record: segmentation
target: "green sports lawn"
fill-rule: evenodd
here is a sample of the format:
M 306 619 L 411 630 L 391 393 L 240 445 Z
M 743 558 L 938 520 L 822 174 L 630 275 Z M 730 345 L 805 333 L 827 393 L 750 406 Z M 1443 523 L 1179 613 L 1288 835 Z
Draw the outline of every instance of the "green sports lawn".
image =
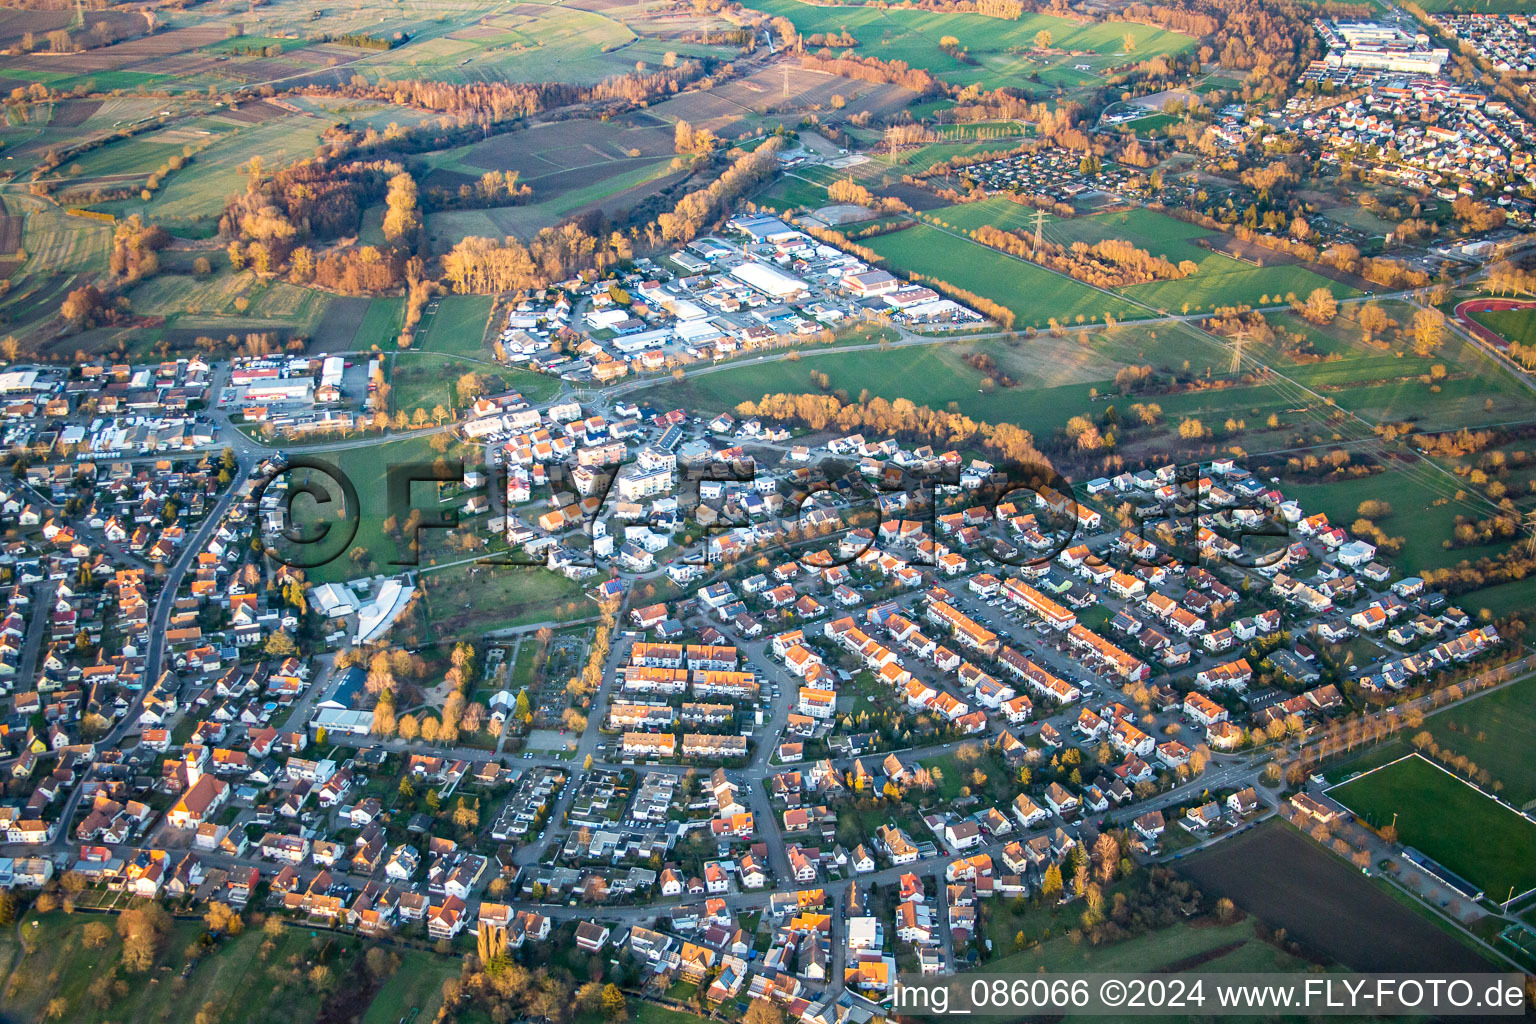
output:
M 1503 902 L 1512 888 L 1516 895 L 1536 887 L 1536 823 L 1501 804 L 1416 754 L 1329 790 L 1329 795 L 1356 813 L 1363 820 L 1378 827 L 1391 823 L 1395 813 L 1399 841 L 1413 847 L 1484 889 L 1490 898 Z
M 1490 311 L 1473 313 L 1472 318 L 1497 333 L 1507 341 L 1528 345 L 1536 344 L 1536 309 L 1517 309 L 1513 310 Z

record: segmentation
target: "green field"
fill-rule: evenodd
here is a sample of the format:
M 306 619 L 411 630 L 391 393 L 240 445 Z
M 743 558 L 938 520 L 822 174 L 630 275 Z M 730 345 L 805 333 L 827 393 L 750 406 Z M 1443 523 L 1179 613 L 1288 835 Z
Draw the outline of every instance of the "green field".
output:
M 556 172 L 545 177 L 525 180 L 534 190 L 533 201 L 524 204 L 467 210 L 449 210 L 428 214 L 425 228 L 433 244 L 447 248 L 466 236 L 501 237 L 509 235 L 530 238 L 543 228 L 553 226 L 584 207 L 604 201 L 632 189 L 641 190 L 673 173 L 670 160 L 650 158 L 617 158 L 610 161 L 616 172 L 597 181 L 567 189 Z
M 1529 13 L 1530 8 L 1528 0 L 1423 0 L 1421 6 L 1427 11 L 1433 13 L 1449 11 L 1484 14 L 1497 13 Z
M 624 19 L 590 11 L 550 4 L 524 4 L 486 14 L 479 8 L 476 20 L 462 19 L 457 26 L 437 27 L 396 50 L 367 56 L 356 68 L 367 77 L 416 78 L 461 82 L 494 80 L 539 82 L 555 80 L 585 84 L 633 71 L 637 60 L 660 64 L 666 51 L 688 54 L 721 52 L 716 48 L 641 37 Z
M 1092 78 L 1074 68 L 1075 63 L 1089 64 L 1096 71 L 1109 66 L 1184 51 L 1194 44 L 1190 37 L 1145 25 L 1117 22 L 1085 23 L 1042 14 L 1027 14 L 1015 22 L 972 14 L 952 14 L 868 6 L 811 5 L 794 0 L 752 0 L 749 6 L 775 16 L 788 17 L 804 35 L 849 32 L 858 39 L 857 53 L 927 69 L 954 84 L 1021 85 L 1037 71 L 1049 85 L 1075 86 Z M 953 35 L 978 63 L 970 66 L 939 49 L 940 38 Z M 1055 52 L 1029 54 L 1040 31 L 1050 31 Z M 1134 50 L 1125 50 L 1124 39 L 1129 34 L 1134 41 Z
M 1208 230 L 1143 207 L 1130 210 L 1066 219 L 1046 215 L 1041 233 L 1048 240 L 1065 246 L 1080 241 L 1090 245 L 1108 239 L 1126 239 L 1154 254 L 1163 256 L 1175 262 L 1190 260 L 1197 262 L 1212 255 L 1211 251 L 1194 243 L 1196 239 L 1220 236 Z M 974 203 L 959 204 L 938 210 L 933 213 L 947 223 L 965 230 L 973 230 L 983 225 L 1009 230 L 1032 231 L 1036 212 L 1034 208 L 1002 198 L 992 198 Z
M 172 173 L 147 203 L 137 198 L 103 204 L 102 208 L 123 216 L 135 213 L 173 229 L 216 222 L 228 199 L 244 190 L 248 179 L 243 169 L 253 155 L 259 154 L 266 168 L 275 168 L 312 154 L 327 123 L 316 117 L 291 115 L 252 125 L 242 123 L 237 130 L 227 131 L 205 149 L 197 153 L 183 170 Z
M 106 1024 L 191 1024 L 205 1006 L 212 1006 L 212 1020 L 245 1024 L 305 1024 L 316 1019 L 324 999 L 341 996 L 349 971 L 365 947 L 356 939 L 286 926 L 273 938 L 252 926 L 237 937 L 220 940 L 208 952 L 198 951 L 196 964 L 181 978 L 191 944 L 206 930 L 200 920 L 177 920 L 156 967 L 142 975 L 126 973 L 118 964 L 122 944 L 114 931 L 100 949 L 86 949 L 81 938 L 88 921 L 116 925 L 113 915 L 52 913 L 28 916 L 21 925 L 29 934 L 35 950 L 19 960 L 0 1014 L 9 1022 L 44 1021 L 50 1000 L 64 999 L 63 1020 Z M 406 947 L 398 951 L 404 962 L 370 998 L 361 1018 L 366 1024 L 393 1024 L 417 1006 L 421 1019 L 432 1020 L 442 999 L 441 983 L 459 974 L 460 960 Z M 103 1007 L 89 990 L 94 979 L 113 971 L 127 986 Z M 17 953 L 16 929 L 8 925 L 0 942 L 0 978 L 9 973 Z M 309 971 L 322 963 L 330 973 L 326 988 L 316 990 Z
M 1152 282 L 1122 289 L 1122 294 L 1159 309 L 1182 312 L 1187 304 L 1189 311 L 1199 312 L 1236 304 L 1259 305 L 1267 294 L 1272 304 L 1279 304 L 1292 296 L 1304 298 L 1315 289 L 1322 288 L 1341 298 L 1360 294 L 1355 288 L 1325 278 L 1302 266 L 1284 265 L 1257 267 L 1218 253 L 1210 253 L 1197 261 L 1199 269 L 1196 274 L 1182 280 Z
M 362 1015 L 360 1024 L 397 1024 L 401 1018 L 414 1018 L 420 1020 L 434 1020 L 442 1001 L 442 985 L 445 980 L 458 977 L 462 966 L 459 957 L 447 957 L 416 953 L 382 985 Z
M 45 336 L 36 328 L 57 316 L 59 306 L 69 291 L 84 281 L 81 275 L 103 272 L 113 230 L 109 224 L 86 218 L 69 216 L 56 206 L 46 205 L 31 197 L 13 193 L 4 200 L 8 213 L 26 217 L 22 245 L 27 261 L 9 275 L 9 290 L 0 301 L 0 316 L 6 332 L 27 343 L 37 344 Z M 72 339 L 65 342 L 73 352 Z
M 335 464 L 351 478 L 358 493 L 358 531 L 351 546 L 364 548 L 381 572 L 395 571 L 387 564 L 397 557 L 397 544 L 383 531 L 383 523 L 391 514 L 387 491 L 387 473 L 390 466 L 398 464 L 432 462 L 438 454 L 431 446 L 429 437 L 418 436 L 341 450 L 306 450 L 306 455 Z M 318 583 L 344 580 L 362 574 L 344 550 L 336 559 L 323 566 L 307 570 L 308 577 Z M 429 485 L 419 485 L 413 489 L 413 503 L 428 508 Z M 303 515 L 308 498 L 300 498 L 294 503 L 299 515 Z M 423 543 L 430 543 L 433 534 L 429 531 Z
M 1441 543 L 1453 534 L 1456 516 L 1470 514 L 1473 510 L 1461 502 L 1440 500 L 1454 495 L 1455 487 L 1431 469 L 1405 467 L 1400 471 L 1318 484 L 1288 484 L 1284 491 L 1310 513 L 1324 512 L 1331 522 L 1347 528 L 1356 518 L 1359 505 L 1370 498 L 1384 500 L 1393 506 L 1393 514 L 1375 523 L 1390 536 L 1402 536 L 1406 542 L 1402 552 L 1390 560 L 1393 567 L 1408 575 L 1453 565 L 1464 559 L 1474 560 L 1503 550 L 1503 545 L 1446 550 Z M 1476 605 L 1475 596 L 1469 603 Z
M 559 382 L 553 377 L 514 367 L 504 367 L 482 359 L 436 352 L 411 350 L 396 353 L 390 360 L 389 379 L 393 409 L 413 415 L 418 408 L 430 414 L 439 405 L 450 411 L 467 407 L 471 403 L 458 393 L 457 381 L 466 373 L 476 373 L 488 382 L 488 393 L 518 390 L 528 401 L 537 402 L 552 397 L 559 389 Z
M 702 410 L 723 410 L 770 393 L 799 393 L 817 390 L 810 377 L 813 371 L 827 374 L 829 390 L 846 392 L 849 401 L 857 401 L 863 391 L 892 401 L 902 398 L 940 410 L 953 402 L 976 420 L 1013 423 L 1039 434 L 1048 434 L 1088 405 L 1090 387 L 1110 380 L 1116 371 L 1143 353 L 1142 347 L 1127 351 L 1118 344 L 1079 345 L 1074 339 L 1043 336 L 1011 342 L 951 342 L 887 348 L 858 348 L 806 353 L 797 360 L 749 361 L 678 381 L 664 380 L 641 394 L 662 409 L 676 405 Z M 982 390 L 983 374 L 965 358 L 975 352 L 990 356 L 1002 371 L 1019 385 Z
M 1497 333 L 1507 341 L 1528 345 L 1536 344 L 1536 309 L 1490 311 L 1473 313 L 1472 318 Z
M 403 322 L 404 310 L 404 300 L 397 297 L 380 297 L 371 300 L 352 340 L 351 349 L 358 351 L 370 351 L 376 348 L 386 351 L 393 347 Z
M 1530 752 L 1536 749 L 1536 676 L 1532 676 L 1496 691 L 1467 701 L 1426 719 L 1425 726 L 1440 747 L 1463 754 L 1481 768 L 1488 770 L 1495 781 L 1502 784 L 1501 796 L 1520 807 L 1536 800 L 1536 764 L 1532 763 Z
M 1483 889 L 1490 898 L 1503 902 L 1512 888 L 1517 895 L 1536 886 L 1536 823 L 1505 807 L 1422 758 L 1413 755 L 1330 790 L 1329 795 L 1356 813 L 1361 819 L 1379 828 L 1392 823 L 1395 814 L 1399 841 L 1422 852 Z
M 460 361 L 457 357 L 423 352 L 405 352 L 391 356 L 388 378 L 391 388 L 391 402 L 394 409 L 413 415 L 418 408 L 430 413 L 438 406 L 450 411 L 460 407 L 455 380 L 460 374 L 477 370 L 476 364 Z
M 66 92 L 84 86 L 90 91 L 132 90 L 141 87 L 147 88 L 162 85 L 171 81 L 171 75 L 125 70 L 103 70 L 84 72 L 54 71 L 42 71 L 30 69 L 0 68 L 0 77 L 42 82 L 57 92 Z
M 162 132 L 151 133 L 98 147 L 65 165 L 64 170 L 73 178 L 92 179 L 105 176 L 129 178 L 145 176 L 172 157 L 181 155 L 183 148 L 181 143 L 160 141 L 158 137 Z
M 1185 962 L 1197 963 L 1200 971 L 1240 971 L 1265 972 L 1302 969 L 1306 963 L 1256 938 L 1252 921 L 1229 925 L 1201 924 L 1176 924 L 1115 943 L 1098 946 L 1074 941 L 1066 934 L 1075 924 L 1074 915 L 1068 912 L 1058 924 L 1059 933 L 1033 948 L 1007 955 L 983 965 L 984 972 L 1025 976 L 1041 971 L 1117 971 L 1160 972 Z M 1015 932 L 993 937 L 1001 949 L 1010 949 Z
M 426 568 L 421 577 L 427 588 L 426 606 L 431 628 L 436 636 L 457 638 L 510 627 L 572 619 L 596 613 L 596 606 L 585 597 L 582 585 L 556 573 L 537 567 L 502 567 L 467 564 L 448 566 L 445 559 L 443 569 Z
M 423 351 L 465 356 L 484 356 L 488 354 L 483 342 L 492 303 L 491 296 L 468 296 L 452 295 L 438 300 L 436 311 L 425 314 L 418 328 L 417 343 Z
M 1479 590 L 1461 599 L 1464 607 L 1470 612 L 1486 609 L 1491 615 L 1497 618 L 1519 613 L 1526 626 L 1526 636 L 1528 640 L 1536 636 L 1536 623 L 1530 622 L 1529 609 L 1536 605 L 1536 577 L 1527 577 L 1522 580 L 1501 584 Z
M 1359 292 L 1296 265 L 1256 266 L 1195 244 L 1200 238 L 1220 239 L 1220 234 L 1154 211 L 1139 209 L 1066 219 L 1046 217 L 1042 230 L 1043 237 L 1062 245 L 1123 239 L 1174 262 L 1193 261 L 1199 270 L 1188 278 L 1134 285 L 1114 290 L 1138 305 L 1122 302 L 1117 309 L 1087 302 L 1089 319 L 1100 319 L 1106 308 L 1119 320 L 1151 315 L 1151 311 L 1199 312 L 1227 305 L 1281 304 L 1287 295 L 1304 297 L 1316 288 L 1326 288 L 1341 299 Z M 1045 302 L 1072 299 L 1047 283 L 1040 269 L 997 253 L 987 274 L 973 276 L 980 286 L 972 287 L 950 277 L 953 283 L 996 299 L 1019 313 L 1021 324 L 1030 323 L 1023 297 L 1046 296 Z M 1034 228 L 1034 209 L 999 198 L 941 208 L 927 215 L 945 227 L 967 234 L 984 225 L 1029 233 Z M 892 262 L 899 266 L 920 261 L 919 252 L 945 247 L 944 261 L 955 263 L 987 258 L 963 256 L 956 245 L 967 240 L 957 238 L 952 244 L 921 233 L 927 224 L 908 231 L 872 239 L 870 245 L 884 255 L 889 246 Z M 1079 303 L 1065 318 L 1051 310 L 1043 314 L 1066 321 L 1085 311 Z M 1004 272 L 998 259 L 1022 265 L 1029 273 L 1011 268 Z M 1075 283 L 1051 274 L 1069 285 Z
M 147 279 L 134 288 L 130 297 L 135 312 L 165 316 L 167 327 L 202 330 L 221 341 L 227 333 L 285 327 L 308 337 L 319 324 L 331 297 L 325 293 L 276 280 L 260 280 L 251 270 L 198 277 L 166 273 Z
M 867 240 L 867 244 L 895 270 L 920 273 L 985 296 L 1011 309 L 1017 317 L 1015 327 L 1046 327 L 1051 317 L 1068 326 L 1079 321 L 1101 322 L 1107 313 L 1122 321 L 1145 315 L 1145 311 L 1123 300 L 1022 260 L 1001 253 L 960 236 L 924 224 Z

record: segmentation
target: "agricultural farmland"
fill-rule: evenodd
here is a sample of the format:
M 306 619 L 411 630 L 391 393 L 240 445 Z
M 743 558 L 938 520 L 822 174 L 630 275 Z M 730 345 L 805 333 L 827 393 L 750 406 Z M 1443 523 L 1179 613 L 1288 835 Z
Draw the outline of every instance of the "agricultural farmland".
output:
M 1090 81 L 1107 67 L 1185 51 L 1195 43 L 1190 37 L 1145 25 L 1110 21 L 1088 24 L 1043 14 L 1027 14 L 1015 22 L 972 14 L 956 14 L 856 5 L 813 5 L 794 0 L 752 0 L 751 7 L 791 20 L 803 35 L 849 33 L 859 41 L 856 53 L 926 69 L 956 85 L 982 84 L 988 88 L 1023 85 L 1036 73 L 1049 85 L 1071 88 Z M 939 40 L 947 35 L 956 38 L 975 63 L 969 64 L 939 49 Z M 1050 34 L 1049 49 L 1036 49 L 1036 38 L 1042 31 Z
M 1173 313 L 1210 311 L 1222 305 L 1281 305 L 1290 295 L 1304 298 L 1317 288 L 1324 288 L 1340 298 L 1358 295 L 1359 291 L 1300 266 L 1282 264 L 1259 266 L 1216 251 L 1199 242 L 1225 240 L 1221 233 L 1181 221 L 1160 212 L 1140 208 L 1068 219 L 1046 217 L 1041 237 L 1064 246 L 1079 242 L 1091 245 L 1108 239 L 1123 239 L 1148 252 L 1176 263 L 1186 260 L 1196 263 L 1198 270 L 1188 278 L 1135 285 L 1117 289 L 1118 293 L 1145 306 Z M 1027 233 L 1033 232 L 1035 210 L 999 197 L 976 203 L 961 204 L 930 211 L 926 215 L 967 233 L 985 225 Z
M 899 232 L 878 236 L 867 243 L 892 269 L 943 281 L 989 298 L 1015 312 L 1017 327 L 1046 327 L 1053 318 L 1063 324 L 1102 322 L 1106 314 L 1123 321 L 1147 314 L 1145 310 L 1126 301 L 1026 261 L 995 251 L 960 234 L 923 224 Z
M 268 168 L 278 166 L 312 154 L 326 123 L 318 117 L 285 114 L 253 124 L 234 124 L 222 119 L 214 119 L 219 126 L 213 142 L 197 152 L 182 171 L 173 172 L 147 202 L 139 198 L 104 203 L 100 207 L 121 216 L 137 213 L 167 226 L 193 233 L 211 234 L 228 199 L 246 188 L 249 160 L 257 154 Z M 151 133 L 119 145 L 131 147 L 154 146 L 155 133 Z
M 1276 819 L 1182 860 L 1178 869 L 1212 897 L 1225 896 L 1272 928 L 1280 928 L 1310 951 L 1315 951 L 1348 968 L 1359 971 L 1402 970 L 1487 970 L 1486 962 L 1469 947 L 1362 876 L 1358 870 L 1318 846 L 1292 826 Z M 1254 871 L 1255 863 L 1267 864 L 1267 870 Z M 1350 928 L 1339 928 L 1340 920 L 1349 920 Z

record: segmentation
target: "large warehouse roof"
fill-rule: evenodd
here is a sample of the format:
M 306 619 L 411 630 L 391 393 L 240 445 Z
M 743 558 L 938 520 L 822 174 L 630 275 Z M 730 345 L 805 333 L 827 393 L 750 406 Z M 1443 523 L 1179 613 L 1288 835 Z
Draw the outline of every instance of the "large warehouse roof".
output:
M 802 280 L 775 267 L 768 264 L 755 262 L 745 262 L 731 269 L 731 275 L 766 294 L 777 297 L 792 295 L 806 290 L 806 285 Z

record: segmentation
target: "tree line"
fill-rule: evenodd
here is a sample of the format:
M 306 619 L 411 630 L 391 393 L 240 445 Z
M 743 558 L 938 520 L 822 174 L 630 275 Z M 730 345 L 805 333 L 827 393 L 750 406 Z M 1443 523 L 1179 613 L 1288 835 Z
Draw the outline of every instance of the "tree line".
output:
M 831 429 L 847 433 L 866 431 L 922 440 L 937 447 L 980 446 L 1009 464 L 1050 468 L 1050 463 L 1035 445 L 1033 434 L 1013 424 L 979 422 L 959 412 L 938 411 L 903 398 L 892 401 L 876 396 L 854 403 L 846 402 L 834 395 L 767 393 L 759 401 L 744 401 L 734 408 L 739 417 L 765 419 L 805 426 L 815 431 Z
M 1057 271 L 1099 288 L 1111 288 L 1162 280 L 1179 280 L 1194 274 L 1198 268 L 1193 261 L 1185 260 L 1176 264 L 1161 256 L 1156 256 L 1124 239 L 1106 239 L 1091 245 L 1079 240 L 1066 247 L 1042 238 L 1037 248 L 1032 236 L 983 224 L 971 233 L 971 237 L 984 245 Z

